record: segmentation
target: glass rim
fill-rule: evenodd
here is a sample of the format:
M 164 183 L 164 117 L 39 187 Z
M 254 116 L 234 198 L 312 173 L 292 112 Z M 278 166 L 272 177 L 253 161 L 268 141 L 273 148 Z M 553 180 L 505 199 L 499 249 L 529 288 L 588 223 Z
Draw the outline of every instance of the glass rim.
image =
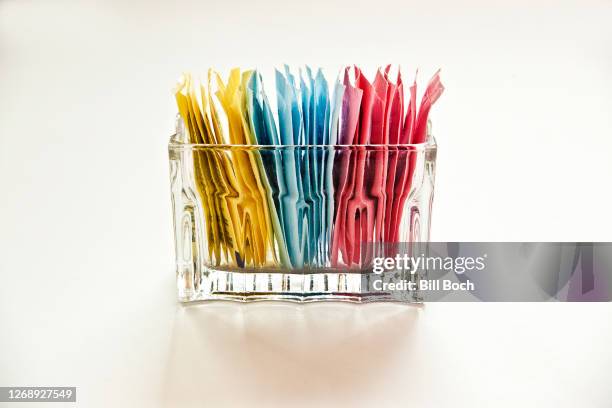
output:
M 175 133 L 168 144 L 169 148 L 178 149 L 190 149 L 247 150 L 284 150 L 307 149 L 348 149 L 371 150 L 382 150 L 391 148 L 405 150 L 428 151 L 437 150 L 437 144 L 434 136 L 429 136 L 428 140 L 422 143 L 410 144 L 353 144 L 349 145 L 335 144 L 302 144 L 298 145 L 276 144 L 262 145 L 264 144 L 217 144 L 195 143 L 186 143 L 175 140 Z

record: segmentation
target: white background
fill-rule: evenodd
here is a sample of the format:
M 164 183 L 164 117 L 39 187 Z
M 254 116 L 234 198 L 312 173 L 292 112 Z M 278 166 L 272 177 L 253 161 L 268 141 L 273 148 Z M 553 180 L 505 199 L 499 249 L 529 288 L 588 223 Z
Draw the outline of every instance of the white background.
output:
M 425 80 L 440 66 L 447 90 L 431 114 L 439 148 L 432 240 L 611 241 L 612 111 L 612 3 L 608 1 L 396 1 L 184 1 L 166 2 L 144 1 L 80 2 L 0 0 L 0 385 L 77 385 L 79 407 L 287 406 L 548 407 L 612 407 L 612 304 L 428 304 L 422 309 L 384 305 L 210 304 L 186 308 L 175 302 L 172 259 L 171 216 L 166 145 L 176 113 L 171 89 L 182 70 L 204 71 L 210 65 L 225 71 L 232 66 L 272 68 L 283 63 L 334 66 L 356 63 L 373 69 L 377 64 L 400 63 L 407 73 L 418 67 Z

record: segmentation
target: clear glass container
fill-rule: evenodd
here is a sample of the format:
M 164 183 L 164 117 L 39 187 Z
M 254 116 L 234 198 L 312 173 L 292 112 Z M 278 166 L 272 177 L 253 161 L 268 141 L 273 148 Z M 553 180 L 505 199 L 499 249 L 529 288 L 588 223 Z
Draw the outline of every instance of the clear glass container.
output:
M 169 149 L 176 257 L 176 274 L 179 300 L 183 302 L 207 300 L 282 300 L 303 302 L 325 300 L 361 302 L 398 300 L 384 293 L 371 291 L 364 277 L 370 275 L 372 253 L 386 244 L 424 242 L 429 240 L 437 148 L 433 137 L 429 136 L 426 143 L 411 145 L 313 145 L 303 146 L 190 144 L 179 119 L 176 133 L 170 138 Z M 408 302 L 419 301 L 416 293 L 403 300 Z

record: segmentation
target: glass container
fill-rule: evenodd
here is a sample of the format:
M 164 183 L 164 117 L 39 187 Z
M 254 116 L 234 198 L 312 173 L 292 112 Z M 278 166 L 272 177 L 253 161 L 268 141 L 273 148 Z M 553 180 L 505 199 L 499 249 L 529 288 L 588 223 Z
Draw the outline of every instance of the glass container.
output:
M 431 134 L 423 144 L 401 145 L 223 145 L 190 144 L 180 118 L 169 144 L 171 193 L 173 211 L 178 299 L 183 302 L 210 300 L 280 300 L 304 302 L 326 300 L 365 302 L 398 300 L 383 292 L 372 291 L 366 279 L 372 273 L 371 258 L 390 244 L 429 241 L 437 146 Z M 418 293 L 411 293 L 403 301 L 414 302 L 419 300 Z

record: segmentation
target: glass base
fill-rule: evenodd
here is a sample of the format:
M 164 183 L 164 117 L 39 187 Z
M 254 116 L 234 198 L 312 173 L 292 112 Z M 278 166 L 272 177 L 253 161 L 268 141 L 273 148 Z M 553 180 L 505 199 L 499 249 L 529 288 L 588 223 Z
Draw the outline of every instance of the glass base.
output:
M 364 274 L 358 271 L 350 272 L 333 270 L 301 271 L 299 273 L 267 272 L 260 269 L 256 272 L 204 268 L 200 273 L 179 275 L 178 284 L 178 297 L 180 302 L 187 302 L 217 300 L 224 300 L 244 302 L 276 300 L 303 303 L 321 301 L 337 301 L 357 303 L 385 302 L 420 303 L 419 298 L 415 292 L 400 300 L 389 293 L 380 291 L 374 292 L 369 290 Z M 189 276 L 194 279 L 184 279 Z

